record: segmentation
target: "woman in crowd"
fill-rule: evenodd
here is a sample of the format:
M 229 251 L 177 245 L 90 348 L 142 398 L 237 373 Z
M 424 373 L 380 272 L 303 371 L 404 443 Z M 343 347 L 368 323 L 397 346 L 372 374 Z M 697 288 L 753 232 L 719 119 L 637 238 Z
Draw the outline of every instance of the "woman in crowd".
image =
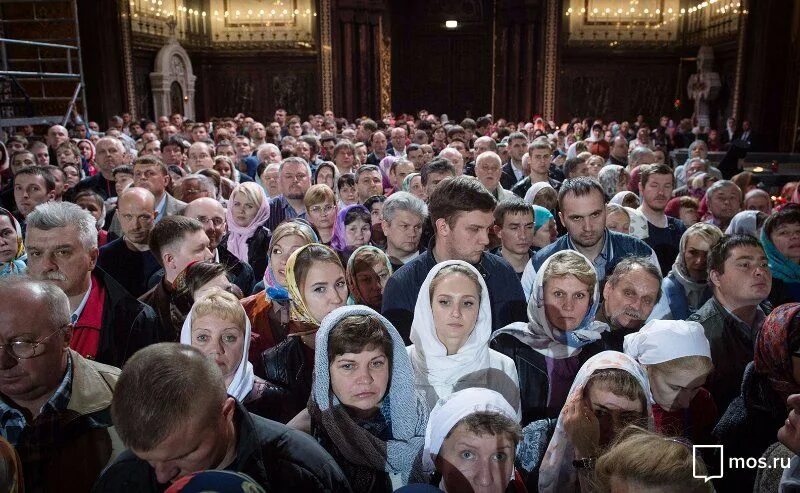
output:
M 314 362 L 314 381 L 307 409 L 310 433 L 332 455 L 347 477 L 353 491 L 390 492 L 409 483 L 419 483 L 427 480 L 420 464 L 428 412 L 424 402 L 414 390 L 414 374 L 402 338 L 391 323 L 372 309 L 362 306 L 349 306 L 336 309 L 325 318 L 316 336 Z
M 675 184 L 675 188 L 679 188 L 687 184 L 686 165 L 690 163 L 692 159 L 697 158 L 704 160 L 707 160 L 708 154 L 708 145 L 703 141 L 696 138 L 688 147 L 688 154 L 687 161 L 682 165 L 676 167 L 674 173 L 676 179 Z M 714 174 L 719 179 L 723 178 L 720 173 L 715 167 L 712 172 L 709 164 L 708 170 Z
M 737 213 L 732 219 L 725 231 L 725 235 L 740 234 L 745 234 L 759 238 L 764 224 L 768 215 L 762 212 L 754 210 L 744 210 Z
M 319 236 L 321 243 L 329 245 L 333 236 L 337 213 L 336 198 L 332 189 L 328 185 L 318 184 L 310 187 L 307 191 L 304 197 L 304 204 L 306 208 L 308 220 L 315 228 Z
M 20 224 L 10 211 L 0 208 L 0 277 L 10 275 L 24 274 L 27 269 L 27 256 L 23 242 L 24 240 Z
M 277 387 L 281 404 L 280 415 L 285 416 L 295 416 L 306 407 L 311 390 L 314 367 L 315 336 L 322 319 L 333 310 L 345 305 L 348 295 L 345 273 L 337 254 L 331 248 L 318 244 L 309 244 L 299 248 L 290 256 L 286 266 L 286 285 L 290 299 L 290 317 L 286 339 L 262 353 L 261 362 L 266 380 Z
M 705 160 L 697 157 L 695 158 L 690 158 L 684 166 L 685 167 L 684 178 L 686 184 L 680 187 L 676 187 L 673 192 L 673 196 L 677 197 L 691 194 L 691 182 L 694 177 L 701 173 L 707 173 L 709 169 L 709 163 Z
M 236 186 L 230 196 L 229 204 L 226 212 L 226 216 L 229 233 L 225 241 L 227 250 L 241 261 L 249 264 L 252 268 L 256 279 L 263 277 L 268 264 L 267 250 L 271 237 L 271 231 L 263 224 L 269 219 L 270 211 L 269 201 L 262 187 L 252 182 L 248 182 Z
M 631 218 L 626 208 L 617 204 L 610 203 L 606 205 L 606 227 L 610 230 L 625 234 L 630 234 L 631 230 Z
M 181 274 L 177 276 L 174 283 L 176 304 L 181 310 L 184 316 L 188 314 L 195 301 L 212 289 L 220 289 L 234 295 L 238 299 L 242 299 L 243 295 L 238 287 L 231 282 L 225 265 L 209 261 L 191 262 Z
M 676 436 L 685 438 L 696 444 L 713 444 L 711 433 L 719 414 L 710 393 L 702 387 L 713 368 L 709 344 L 702 325 L 696 322 L 652 320 L 637 332 L 624 336 L 624 352 L 641 364 L 647 373 L 654 400 L 653 411 L 655 430 L 667 436 Z
M 349 304 L 365 305 L 375 310 L 380 310 L 385 286 L 392 273 L 392 267 L 389 257 L 379 248 L 369 245 L 365 245 L 357 248 L 349 258 L 346 271 L 348 288 L 350 292 Z
M 534 213 L 534 234 L 532 247 L 537 251 L 554 242 L 557 238 L 558 234 L 555 219 L 552 213 L 544 207 L 537 205 L 532 205 Z
M 341 176 L 355 172 L 355 162 L 356 162 L 354 145 L 350 141 L 342 140 L 337 143 L 334 148 L 332 154 L 332 160 L 338 171 Z
M 73 190 L 83 177 L 83 171 L 79 164 L 68 164 L 61 168 L 65 175 L 64 192 L 66 195 L 69 191 Z
M 526 424 L 537 419 L 556 416 L 566 402 L 567 392 L 586 357 L 582 353 L 582 348 L 600 339 L 602 332 L 608 330 L 608 325 L 593 321 L 600 302 L 597 274 L 592 264 L 581 254 L 572 250 L 564 250 L 549 257 L 538 271 L 528 305 L 528 323 L 517 322 L 492 333 L 492 347 L 512 359 L 517 367 L 521 388 L 526 390 L 522 395 L 522 423 Z
M 409 173 L 404 179 L 402 185 L 402 190 L 408 192 L 424 201 L 427 197 L 426 198 L 425 190 L 422 184 L 421 177 L 421 173 Z
M 511 493 L 521 493 L 526 492 L 521 475 L 515 469 L 516 448 L 522 436 L 518 417 L 514 409 L 502 395 L 492 390 L 481 388 L 468 388 L 453 393 L 439 401 L 431 412 L 426 429 L 423 462 L 426 472 L 432 475 L 431 484 L 436 485 L 441 491 L 453 493 L 468 491 L 487 491 Z
M 215 157 L 214 160 L 213 169 L 219 172 L 222 178 L 226 178 L 235 183 L 244 183 L 254 181 L 248 175 L 240 173 L 240 172 L 233 163 L 233 161 L 227 156 L 221 155 Z
M 196 347 L 209 358 L 214 360 L 222 371 L 227 388 L 227 393 L 241 403 L 251 412 L 268 418 L 272 418 L 277 402 L 265 402 L 267 383 L 254 375 L 253 366 L 247 359 L 251 338 L 251 327 L 243 308 L 234 294 L 215 287 L 201 293 L 197 298 L 183 324 L 180 336 L 180 343 Z
M 769 298 L 774 307 L 789 302 L 800 301 L 800 206 L 789 204 L 767 218 L 760 236 L 761 242 L 767 255 L 772 276 L 772 286 Z
M 488 290 L 482 276 L 474 267 L 464 261 L 450 260 L 435 265 L 428 274 L 419 291 L 410 333 L 411 344 L 408 348 L 415 374 L 416 388 L 425 395 L 428 409 L 432 409 L 437 401 L 460 389 L 471 387 L 489 388 L 502 394 L 514 409 L 519 409 L 519 386 L 517 373 L 513 360 L 489 348 L 491 332 L 491 308 Z
M 83 190 L 75 195 L 73 199 L 76 204 L 91 214 L 96 220 L 96 227 L 98 231 L 98 248 L 104 246 L 108 241 L 108 231 L 104 229 L 106 217 L 106 205 L 104 199 L 98 194 L 91 190 Z
M 677 196 L 670 199 L 665 208 L 665 215 L 676 218 L 681 220 L 687 228 L 698 222 L 699 222 L 699 201 L 693 197 L 687 195 L 685 196 Z
M 608 164 L 601 168 L 598 174 L 598 180 L 603 188 L 608 199 L 615 196 L 618 192 L 626 191 L 630 175 L 621 165 Z
M 539 182 L 532 184 L 525 194 L 524 201 L 529 204 L 538 205 L 544 207 L 553 213 L 556 209 L 557 205 L 557 194 L 554 188 L 547 182 Z
M 339 209 L 358 203 L 358 198 L 355 186 L 355 176 L 351 173 L 346 173 L 338 177 L 336 188 L 338 192 L 339 204 Z
M 335 193 L 337 190 L 337 182 L 339 177 L 338 170 L 334 164 L 329 161 L 325 161 L 318 166 L 314 179 L 314 185 L 326 185 Z
M 355 204 L 342 208 L 337 215 L 334 230 L 331 240 L 331 247 L 338 252 L 344 264 L 346 264 L 350 256 L 355 249 L 369 243 L 371 238 L 371 215 L 367 208 L 359 204 Z
M 263 351 L 283 341 L 287 336 L 290 317 L 290 297 L 287 287 L 286 275 L 287 264 L 291 254 L 305 245 L 317 242 L 317 238 L 312 228 L 303 222 L 295 220 L 285 222 L 276 227 L 268 248 L 269 262 L 263 280 L 254 287 L 254 294 L 241 301 L 252 325 L 255 336 L 251 348 L 249 358 L 256 366 L 257 373 L 261 374 L 260 356 Z
M 770 195 L 764 190 L 755 187 L 744 195 L 743 208 L 746 210 L 757 210 L 769 215 L 772 213 L 772 201 Z
M 713 484 L 703 479 L 709 474 L 705 465 L 700 458 L 696 457 L 690 444 L 654 433 L 635 426 L 629 426 L 622 431 L 614 443 L 597 461 L 595 468 L 595 480 L 598 493 L 646 491 L 664 493 L 713 493 Z
M 662 282 L 662 291 L 668 300 L 672 319 L 679 320 L 684 320 L 701 307 L 712 295 L 707 279 L 707 255 L 712 246 L 722 238 L 723 234 L 717 227 L 706 223 L 697 223 L 688 228 L 682 235 L 679 246 L 679 253 L 671 270 Z
M 630 191 L 624 190 L 626 191 L 621 191 L 612 197 L 609 203 L 618 205 L 634 209 L 638 208 L 640 204 L 639 198 L 636 193 Z
M 753 363 L 749 363 L 745 370 L 741 388 L 741 395 L 733 400 L 713 431 L 718 442 L 724 446 L 726 456 L 759 458 L 774 441 L 777 432 L 786 421 L 786 402 L 790 395 L 800 393 L 800 382 L 797 377 L 797 354 L 800 349 L 800 303 L 788 303 L 777 308 L 768 315 L 756 337 Z M 755 478 L 756 469 L 728 469 L 720 485 L 726 486 L 719 491 L 734 491 L 734 487 L 751 489 Z
M 596 179 L 598 178 L 599 172 L 604 166 L 605 162 L 602 156 L 595 154 L 589 156 L 586 162 L 588 169 L 589 176 L 590 176 Z
M 544 493 L 573 491 L 592 492 L 592 461 L 604 451 L 627 425 L 636 424 L 651 429 L 653 420 L 651 408 L 652 397 L 647 376 L 639 364 L 624 353 L 604 351 L 587 360 L 580 369 L 569 391 L 569 396 L 555 424 L 551 418 L 531 423 L 523 429 L 523 439 L 518 449 L 517 462 L 525 474 L 528 491 L 538 491 Z
M 97 172 L 95 164 L 96 149 L 94 143 L 90 140 L 86 139 L 78 140 L 77 146 L 81 153 L 82 166 L 86 176 L 94 176 Z

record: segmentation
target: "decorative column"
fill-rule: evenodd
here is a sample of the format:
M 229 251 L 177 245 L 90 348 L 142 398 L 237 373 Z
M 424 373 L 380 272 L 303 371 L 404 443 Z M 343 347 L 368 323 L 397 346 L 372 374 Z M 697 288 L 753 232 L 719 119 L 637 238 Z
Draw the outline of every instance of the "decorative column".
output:
M 743 80 L 744 76 L 745 49 L 747 21 L 748 14 L 741 13 L 738 17 L 739 31 L 737 50 L 733 96 L 732 101 L 732 115 L 738 122 L 740 118 Z M 742 6 L 740 11 L 749 9 L 747 0 L 742 0 Z
M 544 120 L 553 120 L 555 117 L 556 87 L 558 44 L 558 27 L 560 22 L 559 7 L 559 0 L 547 0 L 546 6 L 545 29 L 544 79 L 543 96 L 543 106 L 542 111 Z
M 133 121 L 138 118 L 137 112 L 136 95 L 132 63 L 131 26 L 131 12 L 129 0 L 119 0 L 118 4 L 120 8 L 120 26 L 123 57 L 123 66 L 127 104 L 127 110 L 131 115 Z
M 382 118 L 387 113 L 391 111 L 391 69 L 392 65 L 391 54 L 391 35 L 384 32 L 383 15 L 379 19 L 378 29 L 379 33 L 380 84 L 380 114 L 375 117 Z
M 323 111 L 334 110 L 333 93 L 333 80 L 332 69 L 333 71 L 332 52 L 331 19 L 331 0 L 321 0 L 320 5 L 321 9 L 320 16 L 321 50 L 322 94 Z

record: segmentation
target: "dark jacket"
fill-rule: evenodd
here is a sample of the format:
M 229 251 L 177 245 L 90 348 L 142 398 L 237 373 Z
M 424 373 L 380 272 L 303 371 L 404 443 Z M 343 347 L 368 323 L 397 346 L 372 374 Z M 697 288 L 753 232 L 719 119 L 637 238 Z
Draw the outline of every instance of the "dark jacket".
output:
M 800 302 L 800 284 L 796 283 L 786 282 L 773 276 L 771 290 L 768 298 L 772 307 L 777 307 L 783 304 L 795 302 Z
M 180 338 L 180 332 L 185 319 L 191 306 L 190 302 L 186 308 L 186 303 L 179 303 L 174 291 L 168 289 L 163 278 L 159 283 L 139 298 L 139 301 L 151 307 L 155 312 L 157 316 L 161 331 L 158 339 L 163 342 L 178 342 Z M 182 306 L 185 310 L 180 310 Z
M 252 268 L 254 279 L 262 279 L 266 270 L 268 263 L 268 250 L 271 237 L 271 232 L 266 226 L 261 226 L 255 230 L 252 236 L 247 240 L 248 250 L 248 263 Z M 227 251 L 228 234 L 221 241 L 218 250 L 222 249 Z M 249 289 L 242 292 L 249 293 Z M 219 259 L 222 260 L 222 254 Z
M 510 160 L 504 164 L 501 169 L 502 172 L 500 182 L 503 188 L 507 190 L 511 190 L 518 181 L 514 169 L 512 162 Z
M 102 268 L 118 282 L 134 297 L 139 297 L 148 290 L 147 284 L 150 277 L 161 268 L 151 251 L 136 251 L 129 248 L 123 238 L 118 238 L 100 248 L 97 264 Z
M 419 291 L 428 273 L 437 263 L 433 255 L 433 240 L 427 251 L 403 266 L 390 277 L 384 290 L 382 314 L 393 323 L 406 343 L 410 344 L 410 330 Z M 516 321 L 527 321 L 527 305 L 520 281 L 514 270 L 504 259 L 489 253 L 484 253 L 479 264 L 474 266 L 481 273 L 487 286 L 492 308 L 492 329 L 496 330 Z
M 241 405 L 237 404 L 234 417 L 237 432 L 236 459 L 225 470 L 244 473 L 270 492 L 347 492 L 351 491 L 346 479 L 334 459 L 309 436 L 278 423 L 248 413 Z M 127 450 L 110 466 L 103 473 L 91 491 L 98 493 L 105 492 L 164 492 L 169 484 L 158 484 L 154 470 L 150 465 Z
M 283 403 L 275 411 L 273 419 L 288 422 L 301 411 L 306 408 L 311 391 L 313 380 L 314 361 L 310 354 L 311 350 L 304 345 L 299 337 L 288 337 L 277 345 L 268 349 L 262 353 L 262 363 L 265 380 L 274 386 L 269 388 L 265 393 L 275 392 L 275 401 Z M 266 399 L 274 399 L 270 395 Z
M 111 197 L 116 197 L 116 193 L 115 182 L 106 180 L 99 172 L 93 176 L 85 178 L 78 183 L 74 188 L 74 193 L 75 193 L 85 190 L 90 190 L 96 192 L 105 200 Z
M 524 199 L 528 191 L 532 185 L 530 177 L 529 176 L 522 179 L 511 187 L 513 188 L 508 189 L 513 193 L 519 197 Z M 548 183 L 557 191 L 558 191 L 562 183 L 552 178 L 548 178 Z
M 521 401 L 522 418 L 521 422 L 523 426 L 534 421 L 548 417 L 557 417 L 561 409 L 549 410 L 547 406 L 549 391 L 549 382 L 545 356 L 520 341 L 514 336 L 507 334 L 501 334 L 491 341 L 491 348 L 511 358 L 514 362 L 518 373 Z
M 228 251 L 225 244 L 220 244 L 217 248 L 217 252 L 219 256 L 219 263 L 225 265 L 228 273 L 228 276 L 232 283 L 239 287 L 239 288 L 245 296 L 251 293 L 255 284 L 259 279 L 255 279 L 254 270 L 248 263 L 242 262 L 236 257 Z
M 161 342 L 159 338 L 160 328 L 156 315 L 152 308 L 135 299 L 118 283 L 99 267 L 94 267 L 93 276 L 105 287 L 106 295 L 102 319 L 102 327 L 96 360 L 98 362 L 121 368 L 130 356 L 140 349 L 156 342 Z

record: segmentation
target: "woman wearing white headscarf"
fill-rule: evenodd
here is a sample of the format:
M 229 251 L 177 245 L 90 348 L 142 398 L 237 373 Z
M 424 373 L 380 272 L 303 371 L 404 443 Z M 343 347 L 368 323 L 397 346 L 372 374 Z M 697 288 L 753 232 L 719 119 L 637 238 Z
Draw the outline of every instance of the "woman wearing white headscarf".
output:
M 595 321 L 595 315 L 600 303 L 600 299 L 597 275 L 593 265 L 584 255 L 572 250 L 564 250 L 553 255 L 547 259 L 537 273 L 528 306 L 528 323 L 516 322 L 492 333 L 492 347 L 500 352 L 513 359 L 519 373 L 520 388 L 524 389 L 522 407 L 523 425 L 538 419 L 556 416 L 566 401 L 568 391 L 578 370 L 588 356 L 582 354 L 582 348 L 601 339 L 601 333 L 610 329 L 607 324 Z
M 533 204 L 537 194 L 544 188 L 549 188 L 555 190 L 552 185 L 548 182 L 539 182 L 532 184 L 525 194 L 524 201 L 529 204 Z
M 518 447 L 517 462 L 526 475 L 526 485 L 529 491 L 538 491 L 542 493 L 592 491 L 590 484 L 594 461 L 626 425 L 635 424 L 653 430 L 653 420 L 651 408 L 652 397 L 647 376 L 642 367 L 628 355 L 613 351 L 604 351 L 587 360 L 579 371 L 569 392 L 569 397 L 553 428 L 552 419 L 538 420 L 523 428 L 523 440 Z
M 626 190 L 624 190 L 619 192 L 612 197 L 609 202 L 615 204 L 627 207 L 634 209 L 638 208 L 640 204 L 640 200 L 638 196 L 633 192 Z
M 411 345 L 407 349 L 410 355 L 417 389 L 424 395 L 429 409 L 433 408 L 438 399 L 443 398 L 460 389 L 471 387 L 489 388 L 502 394 L 515 409 L 519 410 L 519 386 L 516 368 L 511 359 L 489 348 L 492 315 L 488 290 L 482 276 L 472 265 L 457 259 L 438 263 L 428 274 L 420 289 L 410 332 Z
M 761 230 L 768 216 L 763 212 L 755 210 L 745 210 L 737 213 L 733 218 L 725 231 L 725 235 L 744 234 L 760 238 Z
M 711 433 L 718 417 L 717 408 L 709 392 L 702 387 L 713 368 L 709 344 L 702 325 L 698 323 L 679 320 L 653 320 L 636 332 L 625 336 L 623 351 L 641 364 L 647 373 L 653 396 L 653 412 L 655 431 L 670 436 L 682 436 L 697 444 L 713 444 Z

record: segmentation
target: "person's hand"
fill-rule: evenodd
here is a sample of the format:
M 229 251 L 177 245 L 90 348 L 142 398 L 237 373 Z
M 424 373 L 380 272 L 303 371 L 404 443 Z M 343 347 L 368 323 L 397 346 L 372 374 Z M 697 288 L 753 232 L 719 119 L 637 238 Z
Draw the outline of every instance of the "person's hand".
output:
M 575 457 L 580 458 L 597 457 L 599 452 L 600 431 L 599 422 L 592 411 L 583 400 L 582 396 L 582 392 L 576 392 L 573 397 L 569 399 L 562 410 L 562 422 L 565 430 L 575 450 Z

